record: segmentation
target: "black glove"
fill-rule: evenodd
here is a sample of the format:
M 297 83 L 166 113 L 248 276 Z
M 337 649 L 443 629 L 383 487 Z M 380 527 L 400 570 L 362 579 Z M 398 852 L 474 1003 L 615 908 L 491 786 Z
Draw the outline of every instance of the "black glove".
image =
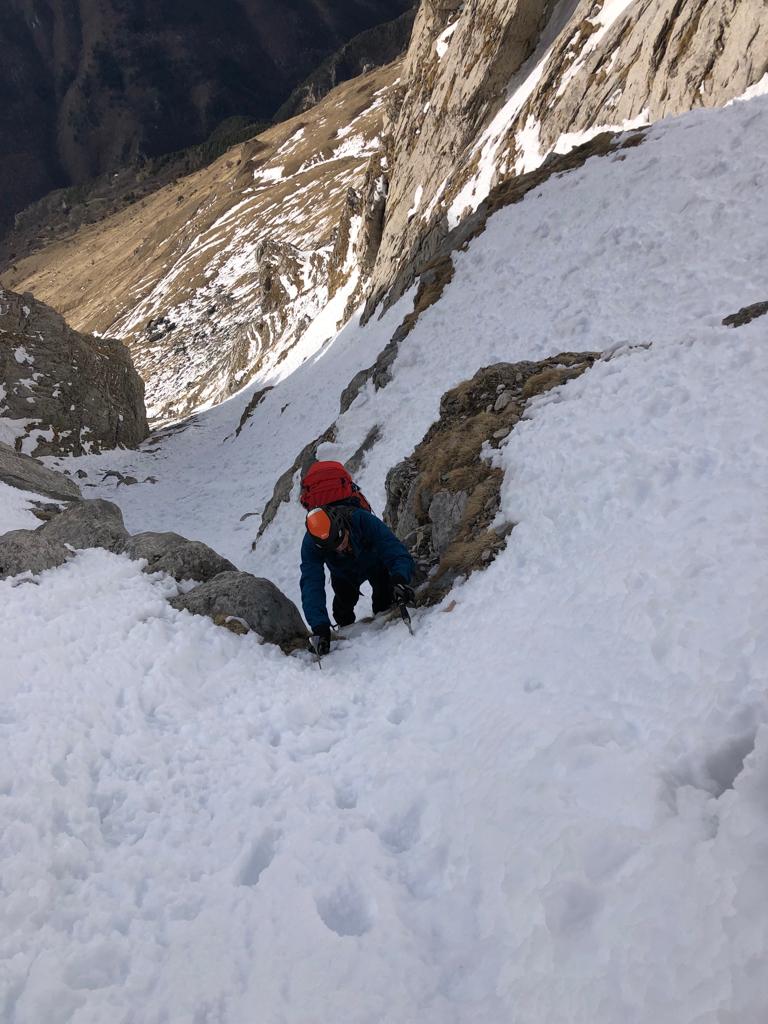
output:
M 329 625 L 323 625 L 314 628 L 311 642 L 318 656 L 324 656 L 330 653 L 330 643 L 331 629 Z
M 415 602 L 415 593 L 412 587 L 400 576 L 391 576 L 394 600 L 399 604 L 409 604 L 413 605 Z

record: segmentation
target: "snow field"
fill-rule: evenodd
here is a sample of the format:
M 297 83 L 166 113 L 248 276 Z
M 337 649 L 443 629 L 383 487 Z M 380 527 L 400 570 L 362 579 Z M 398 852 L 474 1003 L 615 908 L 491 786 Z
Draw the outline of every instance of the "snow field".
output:
M 768 1016 L 765 787 L 768 780 L 766 593 L 766 319 L 735 331 L 719 327 L 721 317 L 763 297 L 768 215 L 764 195 L 768 102 L 754 101 L 656 126 L 641 147 L 555 180 L 494 218 L 456 263 L 455 279 L 402 345 L 388 388 L 364 391 L 339 423 L 339 440 L 320 454 L 348 458 L 376 423 L 382 430 L 358 480 L 380 512 L 386 470 L 411 450 L 436 417 L 441 394 L 485 364 L 578 349 L 615 349 L 584 376 L 537 400 L 495 457 L 505 469 L 501 516 L 516 523 L 504 554 L 433 610 L 416 613 L 414 640 L 398 622 L 340 645 L 320 669 L 168 607 L 173 581 L 141 575 L 139 564 L 95 550 L 23 587 L 2 581 L 0 728 L 8 754 L 0 771 L 2 1013 L 14 1024 L 125 1022 L 189 1024 L 302 1024 L 333 1019 L 358 1024 L 542 1024 L 762 1024 Z M 262 507 L 277 477 L 336 414 L 339 390 L 376 355 L 411 305 L 408 296 L 381 321 L 353 325 L 266 396 L 237 440 L 229 437 L 252 390 L 192 421 L 155 451 L 88 457 L 66 465 L 156 475 L 159 483 L 84 491 L 120 502 L 130 529 L 172 529 L 203 540 L 296 597 L 302 514 L 296 502 L 284 505 L 252 554 L 256 520 L 238 516 Z

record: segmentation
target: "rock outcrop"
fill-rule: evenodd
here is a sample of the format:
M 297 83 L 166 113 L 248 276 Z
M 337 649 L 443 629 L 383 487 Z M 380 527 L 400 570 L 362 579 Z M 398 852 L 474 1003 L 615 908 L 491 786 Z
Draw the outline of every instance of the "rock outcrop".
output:
M 232 563 L 201 542 L 189 540 L 177 534 L 148 532 L 130 536 L 125 528 L 121 511 L 114 503 L 98 499 L 75 502 L 35 530 L 15 530 L 0 536 L 0 580 L 26 573 L 37 574 L 62 565 L 72 557 L 75 550 L 96 547 L 147 561 L 144 572 L 166 572 L 178 581 L 197 581 L 197 586 L 171 600 L 173 607 L 209 617 L 216 623 L 240 635 L 254 631 L 266 642 L 277 644 L 286 652 L 306 648 L 308 633 L 297 607 L 270 581 L 239 571 Z
M 173 532 L 157 533 L 151 531 L 134 535 L 126 542 L 123 552 L 133 559 L 144 559 L 148 562 L 144 571 L 149 573 L 166 572 L 178 581 L 189 580 L 204 582 L 212 579 L 220 573 L 236 571 L 236 566 L 202 542 L 189 540 Z
M 8 446 L 0 442 L 0 481 L 16 488 L 59 501 L 80 501 L 81 495 L 79 487 L 70 478 L 48 468 L 34 458 L 17 452 Z
M 71 557 L 71 553 L 62 542 L 48 538 L 38 530 L 15 530 L 0 536 L 0 579 L 5 579 L 29 572 L 35 575 L 46 570 L 62 565 Z
M 502 470 L 488 462 L 486 451 L 499 447 L 522 417 L 529 400 L 582 374 L 594 363 L 597 353 L 563 353 L 538 362 L 500 363 L 479 370 L 472 379 L 443 394 L 439 416 L 412 454 L 390 470 L 386 480 L 387 500 L 384 519 L 409 548 L 416 559 L 422 585 L 419 592 L 421 603 L 431 603 L 444 597 L 455 580 L 489 564 L 502 549 L 513 524 L 497 521 Z
M 117 553 L 123 551 L 129 535 L 125 527 L 121 510 L 113 503 L 102 499 L 82 500 L 72 505 L 39 528 L 35 532 L 48 541 L 68 545 L 75 549 L 98 547 Z
M 185 609 L 195 614 L 207 616 L 234 632 L 254 631 L 266 641 L 279 645 L 285 652 L 306 647 L 308 633 L 297 607 L 270 581 L 247 573 L 234 571 L 220 574 L 213 579 L 174 599 L 170 603 L 177 609 Z
M 149 434 L 143 400 L 143 382 L 134 369 L 127 349 L 116 339 L 87 336 L 72 330 L 57 312 L 32 297 L 0 289 L 0 424 L 4 419 L 6 431 L 13 430 L 16 450 L 35 455 L 80 454 L 121 446 L 134 447 Z
M 738 312 L 725 317 L 722 321 L 723 326 L 739 327 L 751 323 L 752 321 L 768 314 L 768 301 L 761 301 L 742 308 Z
M 112 503 L 99 499 L 72 503 L 35 530 L 15 530 L 0 536 L 0 579 L 26 572 L 37 573 L 61 565 L 71 557 L 74 549 L 101 547 L 116 553 L 122 551 L 128 537 L 120 509 Z

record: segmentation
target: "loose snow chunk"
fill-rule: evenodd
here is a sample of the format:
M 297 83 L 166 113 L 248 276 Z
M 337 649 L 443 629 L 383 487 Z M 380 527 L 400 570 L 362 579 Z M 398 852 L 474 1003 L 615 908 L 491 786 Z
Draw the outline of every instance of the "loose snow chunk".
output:
M 17 363 L 31 365 L 34 363 L 34 357 L 27 352 L 23 345 L 16 348 L 14 355 Z
M 458 22 L 454 22 L 445 29 L 437 39 L 435 43 L 435 49 L 440 60 L 442 60 L 447 51 L 450 40 L 455 31 L 458 26 Z

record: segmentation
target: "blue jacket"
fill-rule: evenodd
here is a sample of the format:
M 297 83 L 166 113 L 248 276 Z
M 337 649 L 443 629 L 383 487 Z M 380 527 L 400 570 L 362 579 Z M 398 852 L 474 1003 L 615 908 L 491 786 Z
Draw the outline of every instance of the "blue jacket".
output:
M 330 624 L 326 603 L 324 566 L 328 566 L 331 575 L 359 585 L 383 564 L 391 576 L 397 575 L 407 582 L 411 580 L 414 567 L 413 559 L 403 544 L 385 524 L 370 512 L 350 506 L 350 529 L 351 555 L 323 551 L 308 533 L 304 537 L 301 550 L 301 591 L 304 616 L 312 629 Z

